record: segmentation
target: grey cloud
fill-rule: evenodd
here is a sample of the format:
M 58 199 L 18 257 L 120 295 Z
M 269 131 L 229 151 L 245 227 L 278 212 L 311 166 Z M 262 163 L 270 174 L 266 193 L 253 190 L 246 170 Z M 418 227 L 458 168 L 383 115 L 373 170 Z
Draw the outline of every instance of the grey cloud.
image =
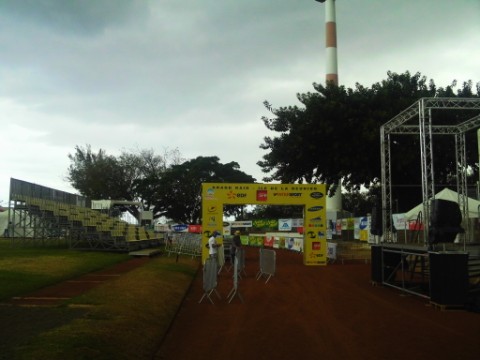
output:
M 102 31 L 109 26 L 118 26 L 135 16 L 143 18 L 148 14 L 147 1 L 127 0 L 86 0 L 82 1 L 66 0 L 5 0 L 1 2 L 0 10 L 5 14 L 19 22 L 33 23 L 40 27 L 51 29 L 53 31 L 60 31 L 66 34 L 91 35 Z

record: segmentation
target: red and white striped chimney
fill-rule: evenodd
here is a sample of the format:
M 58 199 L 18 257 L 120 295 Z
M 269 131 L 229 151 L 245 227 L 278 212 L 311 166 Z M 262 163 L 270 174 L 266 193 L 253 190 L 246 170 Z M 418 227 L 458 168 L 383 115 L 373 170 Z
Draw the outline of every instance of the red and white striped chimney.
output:
M 326 10 L 325 14 L 326 28 L 326 51 L 327 55 L 326 70 L 326 82 L 333 81 L 334 85 L 338 85 L 338 76 L 337 53 L 337 46 L 336 23 L 335 0 L 326 0 Z
M 330 82 L 338 86 L 338 76 L 337 53 L 336 17 L 335 8 L 335 0 L 315 0 L 321 3 L 326 3 L 325 13 L 326 31 L 326 83 Z M 326 200 L 326 207 L 328 210 L 339 211 L 342 209 L 342 181 L 339 180 L 335 194 L 331 197 L 327 195 Z
M 336 85 L 338 85 L 338 76 L 337 53 L 337 46 L 336 23 L 335 0 L 315 0 L 322 3 L 326 3 L 325 15 L 326 31 L 326 53 L 327 57 L 326 62 L 326 82 L 332 82 Z

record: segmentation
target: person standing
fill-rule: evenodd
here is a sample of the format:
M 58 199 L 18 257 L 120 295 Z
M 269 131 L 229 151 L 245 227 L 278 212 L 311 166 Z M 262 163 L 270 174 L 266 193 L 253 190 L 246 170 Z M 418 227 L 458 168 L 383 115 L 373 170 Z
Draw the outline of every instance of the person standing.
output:
M 230 251 L 232 266 L 234 265 L 235 256 L 237 251 L 237 249 L 241 248 L 242 244 L 241 245 L 240 231 L 236 230 L 232 239 L 231 248 L 230 246 Z
M 208 241 L 209 252 L 209 256 L 213 258 L 216 258 L 217 256 L 217 251 L 219 246 L 221 246 L 216 242 L 216 238 L 219 234 L 220 235 L 217 231 L 213 231 L 213 232 Z

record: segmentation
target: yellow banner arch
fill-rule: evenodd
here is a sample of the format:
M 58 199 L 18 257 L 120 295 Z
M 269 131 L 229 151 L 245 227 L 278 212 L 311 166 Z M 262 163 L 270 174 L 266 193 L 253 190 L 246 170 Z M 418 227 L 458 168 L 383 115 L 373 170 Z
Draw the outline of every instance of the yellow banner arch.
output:
M 326 222 L 326 186 L 322 184 L 256 184 L 234 183 L 202 183 L 202 190 L 202 258 L 204 262 L 208 256 L 208 250 L 205 246 L 211 233 L 215 230 L 222 232 L 223 226 L 223 205 L 300 205 L 304 207 L 303 261 L 305 265 L 327 265 Z

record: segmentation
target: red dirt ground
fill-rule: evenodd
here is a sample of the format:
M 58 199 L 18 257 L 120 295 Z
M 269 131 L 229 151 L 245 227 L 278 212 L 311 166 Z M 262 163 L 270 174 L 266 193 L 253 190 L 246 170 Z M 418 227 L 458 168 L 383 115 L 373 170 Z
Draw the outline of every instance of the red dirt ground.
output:
M 335 264 L 322 267 L 303 266 L 301 255 L 284 250 L 277 250 L 276 274 L 265 284 L 265 279 L 255 280 L 258 269 L 258 249 L 248 248 L 246 254 L 246 274 L 239 284 L 239 291 L 245 302 L 236 297 L 229 304 L 226 297 L 233 285 L 231 272 L 222 271 L 219 276 L 218 291 L 221 296 L 221 301 L 213 294 L 214 306 L 207 300 L 199 301 L 203 293 L 200 270 L 155 358 L 159 359 L 226 359 L 230 360 L 263 359 L 426 359 L 460 359 L 467 360 L 480 359 L 480 314 L 466 311 L 442 311 L 431 306 L 427 300 L 386 287 L 372 285 L 370 278 L 370 264 Z
M 429 305 L 428 300 L 403 293 L 391 288 L 371 285 L 369 264 L 335 264 L 322 267 L 305 266 L 302 262 L 302 255 L 284 250 L 277 251 L 275 276 L 265 283 L 265 278 L 257 279 L 259 248 L 246 248 L 246 273 L 239 282 L 239 291 L 244 301 L 237 297 L 230 303 L 225 299 L 233 286 L 232 271 L 223 270 L 219 276 L 218 290 L 222 300 L 212 293 L 213 305 L 206 299 L 199 303 L 203 293 L 202 284 L 202 272 L 199 271 L 154 359 L 158 360 L 219 359 L 237 360 L 278 359 L 392 359 L 413 359 L 434 360 L 450 359 L 475 360 L 480 359 L 480 314 L 466 311 L 441 311 Z M 129 261 L 105 270 L 83 276 L 77 279 L 46 288 L 26 298 L 15 299 L 13 303 L 21 305 L 54 305 L 63 298 L 77 296 L 89 289 L 145 263 L 149 258 L 134 258 Z

